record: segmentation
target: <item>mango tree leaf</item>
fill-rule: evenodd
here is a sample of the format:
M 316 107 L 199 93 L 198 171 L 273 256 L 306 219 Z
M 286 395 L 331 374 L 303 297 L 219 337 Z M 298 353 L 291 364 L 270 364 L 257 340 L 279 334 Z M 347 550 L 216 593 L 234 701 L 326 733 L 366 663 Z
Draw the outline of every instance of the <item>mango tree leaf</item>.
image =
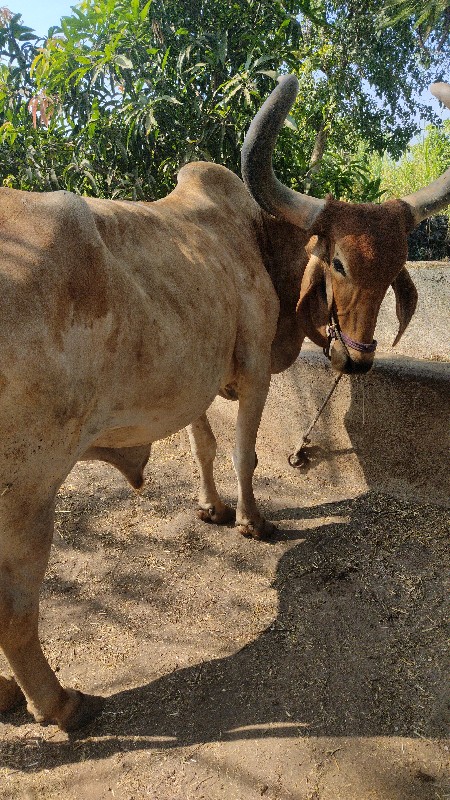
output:
M 121 68 L 126 69 L 133 69 L 133 63 L 129 58 L 122 54 L 117 54 L 114 59 L 114 63 Z

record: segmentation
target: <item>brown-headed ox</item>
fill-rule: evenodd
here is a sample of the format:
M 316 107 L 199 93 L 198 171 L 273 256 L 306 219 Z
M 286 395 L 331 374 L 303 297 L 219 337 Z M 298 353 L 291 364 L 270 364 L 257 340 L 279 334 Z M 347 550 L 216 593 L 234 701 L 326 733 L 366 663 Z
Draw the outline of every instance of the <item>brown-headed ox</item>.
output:
M 201 518 L 218 523 L 230 522 L 234 514 L 220 499 L 212 476 L 216 443 L 205 413 L 217 394 L 239 401 L 234 459 L 238 488 L 236 523 L 242 533 L 258 538 L 272 530 L 258 511 L 252 489 L 256 437 L 272 373 L 286 369 L 296 359 L 306 335 L 320 346 L 328 345 L 327 325 L 335 337 L 330 356 L 336 371 L 366 372 L 374 358 L 373 336 L 379 306 L 389 285 L 395 289 L 400 338 L 415 309 L 416 292 L 405 268 L 408 232 L 420 221 L 450 202 L 450 168 L 441 178 L 417 193 L 378 205 L 356 205 L 305 196 L 282 186 L 273 175 L 271 161 L 276 136 L 298 91 L 295 77 L 284 76 L 252 123 L 242 151 L 244 184 L 226 168 L 209 163 L 188 164 L 180 172 L 177 187 L 168 197 L 150 204 L 84 198 L 65 192 L 38 194 L 0 188 L 0 644 L 15 677 L 0 677 L 0 711 L 8 711 L 24 698 L 36 720 L 55 723 L 67 731 L 82 725 L 98 713 L 102 699 L 62 687 L 43 654 L 38 637 L 38 598 L 52 539 L 55 495 L 77 460 L 98 458 L 117 466 L 136 489 L 141 487 L 151 443 L 187 426 L 201 478 L 199 501 Z M 450 86 L 437 83 L 433 92 L 450 107 Z

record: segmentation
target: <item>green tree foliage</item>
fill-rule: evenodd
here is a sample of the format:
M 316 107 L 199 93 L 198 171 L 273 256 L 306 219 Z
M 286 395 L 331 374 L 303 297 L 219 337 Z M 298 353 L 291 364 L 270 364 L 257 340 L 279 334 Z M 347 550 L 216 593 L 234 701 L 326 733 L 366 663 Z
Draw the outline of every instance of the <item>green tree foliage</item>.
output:
M 424 130 L 420 138 L 410 145 L 398 162 L 386 154 L 381 157 L 374 154 L 370 159 L 371 174 L 378 178 L 384 189 L 384 196 L 387 198 L 407 195 L 430 183 L 444 172 L 450 162 L 450 120 L 446 120 L 440 128 L 430 125 Z M 450 233 L 448 216 L 450 208 L 436 216 L 423 221 L 412 233 L 409 238 L 409 259 L 414 260 L 437 260 L 448 259 L 450 255 Z
M 447 169 L 450 162 L 450 120 L 446 120 L 440 128 L 431 125 L 427 126 L 420 138 L 409 146 L 401 158 L 397 161 L 386 155 L 382 158 L 373 156 L 371 166 L 373 173 L 379 176 L 387 197 L 396 197 L 409 194 L 430 183 L 437 178 Z
M 385 9 L 386 25 L 394 25 L 405 20 L 413 19 L 423 59 L 428 63 L 431 51 L 442 54 L 442 60 L 441 65 L 444 72 L 448 68 L 450 53 L 450 3 L 446 0 L 387 0 Z
M 250 121 L 280 72 L 293 71 L 299 76 L 300 94 L 287 128 L 280 135 L 275 167 L 282 180 L 296 188 L 321 195 L 327 191 L 347 199 L 373 200 L 380 194 L 380 179 L 371 177 L 365 153 L 371 149 L 398 157 L 416 130 L 415 93 L 434 76 L 432 58 L 425 69 L 417 60 L 418 45 L 412 18 L 398 21 L 394 27 L 384 28 L 383 0 L 230 0 L 84 0 L 40 41 L 18 16 L 0 11 L 0 179 L 7 185 L 34 190 L 61 188 L 97 196 L 154 199 L 170 192 L 181 164 L 196 159 L 211 159 L 239 173 L 240 148 Z

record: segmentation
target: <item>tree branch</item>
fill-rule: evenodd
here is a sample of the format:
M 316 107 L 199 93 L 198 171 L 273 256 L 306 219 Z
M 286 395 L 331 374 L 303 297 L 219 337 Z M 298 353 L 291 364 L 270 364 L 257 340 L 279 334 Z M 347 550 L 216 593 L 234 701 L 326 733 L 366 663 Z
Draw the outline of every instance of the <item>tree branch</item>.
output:
M 322 161 L 326 146 L 327 137 L 326 124 L 323 120 L 316 135 L 315 141 L 304 183 L 306 193 L 308 194 L 310 190 L 314 174 L 318 172 Z

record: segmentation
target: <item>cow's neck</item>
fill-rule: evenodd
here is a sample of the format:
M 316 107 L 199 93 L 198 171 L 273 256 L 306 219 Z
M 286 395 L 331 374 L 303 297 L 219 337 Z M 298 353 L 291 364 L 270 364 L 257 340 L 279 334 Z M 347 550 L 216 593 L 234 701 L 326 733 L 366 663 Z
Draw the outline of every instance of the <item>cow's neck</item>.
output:
M 272 347 L 272 373 L 280 372 L 288 368 L 298 356 L 304 339 L 304 334 L 299 326 L 296 310 L 302 277 L 306 264 L 305 246 L 309 237 L 302 231 L 289 223 L 277 220 L 264 213 L 261 231 L 261 250 L 264 262 L 280 301 L 280 311 L 276 335 Z

